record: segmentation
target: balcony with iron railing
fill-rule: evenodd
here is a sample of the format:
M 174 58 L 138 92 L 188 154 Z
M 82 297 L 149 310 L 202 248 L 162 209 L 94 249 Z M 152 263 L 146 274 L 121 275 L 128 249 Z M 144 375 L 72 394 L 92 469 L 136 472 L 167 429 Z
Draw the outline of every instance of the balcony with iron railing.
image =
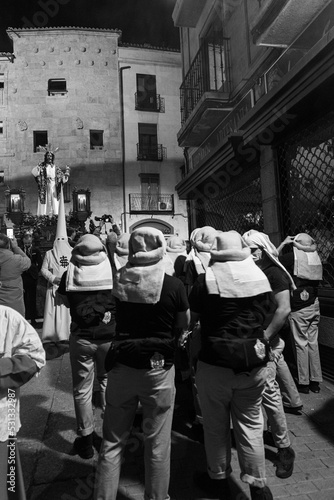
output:
M 137 160 L 144 161 L 162 161 L 167 158 L 167 149 L 160 144 L 152 145 L 144 145 L 140 143 L 137 143 Z
M 139 111 L 147 111 L 165 113 L 165 99 L 158 94 L 154 93 L 148 94 L 149 93 L 135 92 L 135 109 Z
M 327 29 L 334 24 L 334 9 L 331 4 L 329 7 L 320 12 L 304 30 L 299 35 L 291 44 L 284 48 L 283 39 L 277 40 L 281 42 L 281 54 L 277 58 L 270 66 L 258 79 L 252 90 L 254 93 L 254 102 L 255 104 L 263 97 L 269 93 L 278 86 L 283 79 L 287 79 L 298 63 L 301 68 L 302 64 L 300 61 L 304 58 L 306 64 L 307 62 L 307 57 L 310 58 L 310 54 L 314 47 L 323 39 L 327 38 Z M 278 28 L 277 31 L 272 31 L 270 36 L 283 36 Z M 289 39 L 286 35 L 286 42 L 288 45 Z M 265 40 L 260 39 L 264 45 Z M 321 0 L 320 4 L 324 4 Z M 314 4 L 311 8 L 315 8 Z
M 181 121 L 182 127 L 178 135 L 178 139 L 180 147 L 194 146 L 198 146 L 231 109 L 230 94 L 231 89 L 229 55 L 229 39 L 221 37 L 211 38 L 203 42 L 190 67 L 180 88 L 181 112 Z
M 143 194 L 133 193 L 129 195 L 129 205 L 131 214 L 138 213 L 161 213 L 174 214 L 174 194 Z

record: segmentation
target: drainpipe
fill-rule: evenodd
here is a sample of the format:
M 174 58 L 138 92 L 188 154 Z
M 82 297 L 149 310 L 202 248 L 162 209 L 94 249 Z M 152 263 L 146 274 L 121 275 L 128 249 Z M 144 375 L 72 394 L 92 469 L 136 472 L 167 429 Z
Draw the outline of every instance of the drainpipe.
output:
M 123 71 L 132 67 L 130 66 L 124 66 L 119 68 L 119 77 L 120 99 L 121 125 L 121 145 L 122 153 L 121 151 L 122 161 L 122 171 L 123 193 L 123 208 L 124 218 L 123 233 L 127 232 L 126 217 L 126 199 L 125 182 L 126 178 L 125 173 L 125 138 L 124 127 L 125 129 L 124 120 L 124 107 L 123 84 Z

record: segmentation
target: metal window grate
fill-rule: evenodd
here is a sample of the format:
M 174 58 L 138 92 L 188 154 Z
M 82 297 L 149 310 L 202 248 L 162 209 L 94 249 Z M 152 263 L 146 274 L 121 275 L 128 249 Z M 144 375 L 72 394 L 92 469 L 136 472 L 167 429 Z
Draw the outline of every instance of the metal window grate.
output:
M 321 286 L 328 287 L 334 287 L 334 156 L 333 148 L 334 144 L 334 115 L 331 114 L 306 128 L 278 147 L 278 158 L 281 198 L 283 238 L 287 235 L 293 235 L 303 232 L 309 233 L 315 240 L 318 246 L 318 251 L 324 267 L 324 278 Z
M 207 200 L 197 207 L 197 227 L 201 227 L 205 225 L 209 225 L 217 229 L 226 231 L 235 230 L 242 234 L 246 231 L 252 229 L 263 231 L 263 216 L 260 177 L 257 177 L 244 187 L 236 190 L 230 194 L 226 192 L 216 198 Z

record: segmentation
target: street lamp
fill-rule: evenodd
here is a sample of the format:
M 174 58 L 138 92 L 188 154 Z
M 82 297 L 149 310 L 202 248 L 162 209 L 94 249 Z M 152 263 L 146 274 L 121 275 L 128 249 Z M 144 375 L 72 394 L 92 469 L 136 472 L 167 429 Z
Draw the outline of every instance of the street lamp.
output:
M 124 107 L 123 84 L 123 71 L 132 67 L 130 66 L 124 66 L 119 68 L 119 74 L 120 96 L 120 100 L 121 122 L 121 138 L 122 160 L 122 166 L 123 188 L 123 212 L 124 214 L 123 218 L 124 222 L 123 227 L 123 233 L 127 232 L 126 219 L 126 203 L 125 180 L 125 138 L 124 127 L 125 129 L 124 122 Z

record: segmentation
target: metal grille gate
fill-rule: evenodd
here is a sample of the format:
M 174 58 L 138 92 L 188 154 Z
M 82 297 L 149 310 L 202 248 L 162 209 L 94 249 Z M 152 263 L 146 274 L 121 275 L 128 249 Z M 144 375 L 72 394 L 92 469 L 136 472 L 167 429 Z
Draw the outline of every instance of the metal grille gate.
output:
M 201 207 L 197 207 L 196 223 L 198 227 L 209 225 L 217 229 L 226 231 L 231 230 L 236 230 L 241 234 L 252 228 L 263 232 L 263 217 L 260 178 L 258 176 L 245 186 L 232 192 L 226 190 L 217 198 L 205 200 Z
M 301 232 L 309 233 L 315 240 L 318 246 L 318 251 L 323 263 L 324 271 L 323 287 L 334 288 L 334 236 L 333 232 L 334 226 L 334 114 L 330 114 L 325 120 L 324 118 L 291 137 L 288 141 L 278 147 L 278 156 L 283 236 L 290 235 L 295 235 Z

